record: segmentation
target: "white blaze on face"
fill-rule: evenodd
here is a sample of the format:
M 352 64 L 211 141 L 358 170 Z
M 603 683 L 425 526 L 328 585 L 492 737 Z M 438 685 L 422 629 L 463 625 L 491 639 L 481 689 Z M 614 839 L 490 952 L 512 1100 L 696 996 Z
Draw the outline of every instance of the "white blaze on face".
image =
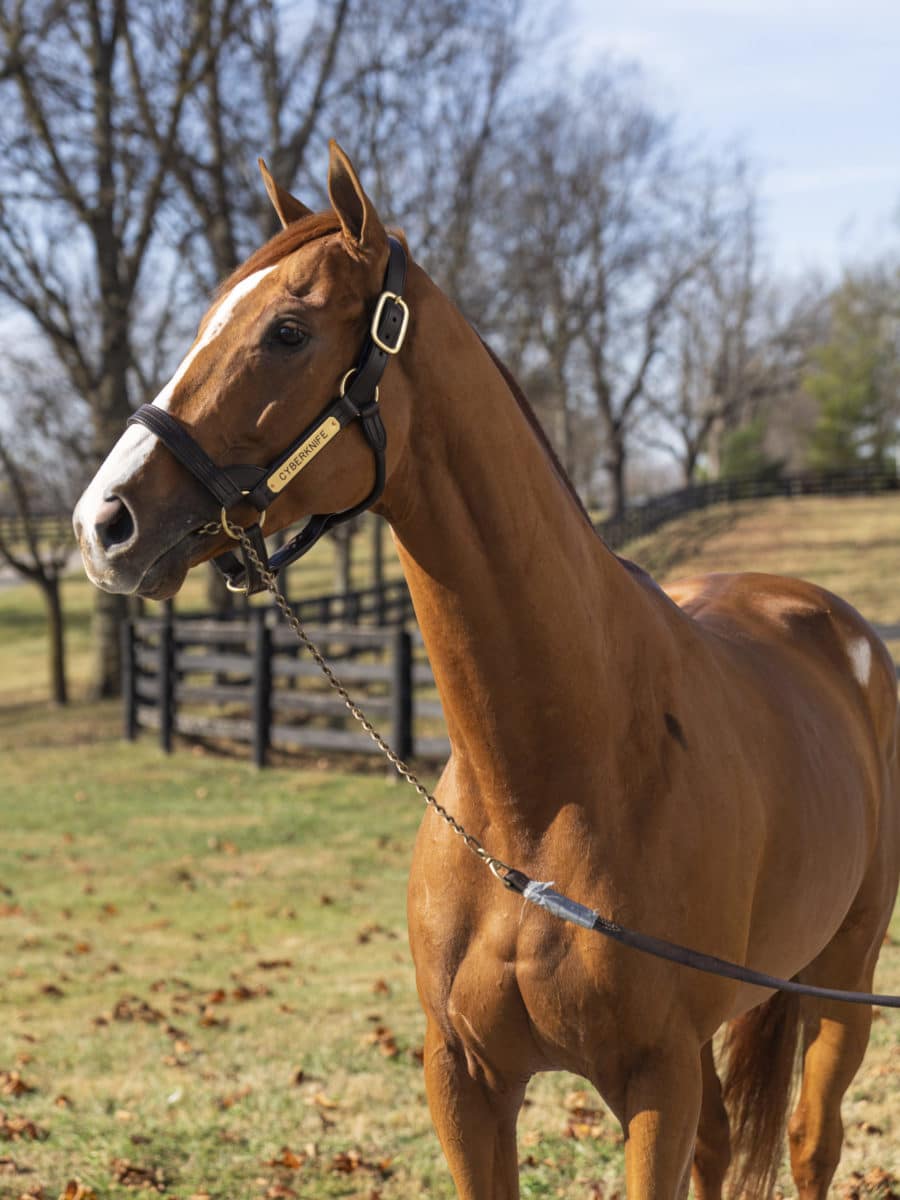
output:
M 104 499 L 126 483 L 143 467 L 157 442 L 155 436 L 142 425 L 131 425 L 124 431 L 81 498 L 76 509 L 83 537 L 95 553 L 100 549 L 93 516 Z M 202 332 L 170 380 L 151 403 L 164 409 L 168 408 L 177 387 L 198 355 L 220 336 L 230 321 L 238 304 L 258 287 L 261 282 L 275 269 L 276 264 L 253 273 L 233 287 L 213 309 Z

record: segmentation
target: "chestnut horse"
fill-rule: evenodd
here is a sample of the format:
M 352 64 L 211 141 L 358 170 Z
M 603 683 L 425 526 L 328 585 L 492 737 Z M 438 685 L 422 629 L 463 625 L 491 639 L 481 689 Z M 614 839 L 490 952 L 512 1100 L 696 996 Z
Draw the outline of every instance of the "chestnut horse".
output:
M 512 380 L 425 272 L 410 263 L 404 294 L 411 314 L 407 340 L 381 380 L 380 410 L 387 433 L 386 485 L 376 509 L 390 522 L 440 691 L 453 751 L 437 790 L 442 803 L 499 858 L 632 928 L 785 977 L 868 992 L 895 898 L 900 860 L 895 669 L 880 640 L 849 604 L 809 583 L 761 574 L 717 575 L 689 581 L 667 592 L 600 541 Z M 683 1197 L 692 1174 L 700 1200 L 719 1198 L 731 1160 L 738 1187 L 765 1195 L 777 1168 L 797 1043 L 802 1039 L 802 1085 L 789 1126 L 791 1168 L 802 1200 L 825 1197 L 842 1149 L 841 1101 L 867 1046 L 872 1009 L 776 994 L 653 959 L 557 919 L 504 889 L 430 809 L 417 837 L 409 887 L 410 941 L 427 1025 L 425 1071 L 430 1109 L 460 1197 L 466 1200 L 509 1200 L 519 1194 L 515 1125 L 528 1080 L 537 1072 L 564 1068 L 592 1080 L 625 1132 L 629 1198 Z M 175 377 L 157 399 L 218 465 L 271 462 L 337 393 L 364 340 L 388 261 L 388 237 L 348 158 L 333 144 L 328 181 L 333 212 L 314 215 L 276 183 L 266 180 L 284 228 L 227 281 Z M 209 535 L 217 503 L 147 428 L 131 427 L 118 442 L 79 502 L 75 519 L 87 572 L 100 588 L 158 598 L 176 594 L 190 567 L 227 548 L 226 534 Z M 356 423 L 321 451 L 277 496 L 268 511 L 267 534 L 314 512 L 349 510 L 372 492 L 372 451 Z M 721 1085 L 711 1039 L 727 1025 Z M 247 506 L 234 508 L 231 522 L 255 520 Z

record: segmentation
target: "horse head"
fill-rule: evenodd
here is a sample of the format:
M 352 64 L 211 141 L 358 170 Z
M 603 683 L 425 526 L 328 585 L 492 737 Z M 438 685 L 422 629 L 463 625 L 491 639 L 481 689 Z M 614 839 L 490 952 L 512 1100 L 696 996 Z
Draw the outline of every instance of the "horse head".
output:
M 284 228 L 237 269 L 219 291 L 183 361 L 140 422 L 127 427 L 78 502 L 73 523 L 89 578 L 103 590 L 161 599 L 176 594 L 191 566 L 222 553 L 231 544 L 221 525 L 253 525 L 264 509 L 267 536 L 313 513 L 345 514 L 372 498 L 396 463 L 407 427 L 409 387 L 397 364 L 369 403 L 370 418 L 387 437 L 388 456 L 374 459 L 363 423 L 346 421 L 341 410 L 303 445 L 296 442 L 336 397 L 341 397 L 359 362 L 379 301 L 392 249 L 388 236 L 348 157 L 332 142 L 328 179 L 331 212 L 315 215 L 270 177 L 262 162 L 263 179 Z M 198 449 L 202 458 L 236 480 L 260 481 L 256 490 L 243 485 L 256 506 L 239 500 L 223 523 L 215 494 L 165 444 L 165 426 Z M 282 466 L 281 474 L 267 474 L 273 462 Z M 339 427 L 344 434 L 331 445 L 331 433 Z

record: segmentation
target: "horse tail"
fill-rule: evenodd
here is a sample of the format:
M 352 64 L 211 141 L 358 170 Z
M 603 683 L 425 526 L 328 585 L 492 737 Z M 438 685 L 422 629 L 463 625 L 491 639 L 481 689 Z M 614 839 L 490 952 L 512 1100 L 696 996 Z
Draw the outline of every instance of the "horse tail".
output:
M 781 1158 L 788 1110 L 795 1075 L 800 1026 L 800 1004 L 797 995 L 777 992 L 767 1001 L 729 1024 L 723 1047 L 725 1066 L 723 1093 L 732 1133 L 733 1166 L 729 1190 L 731 1196 L 745 1196 L 752 1200 L 766 1200 L 772 1193 Z

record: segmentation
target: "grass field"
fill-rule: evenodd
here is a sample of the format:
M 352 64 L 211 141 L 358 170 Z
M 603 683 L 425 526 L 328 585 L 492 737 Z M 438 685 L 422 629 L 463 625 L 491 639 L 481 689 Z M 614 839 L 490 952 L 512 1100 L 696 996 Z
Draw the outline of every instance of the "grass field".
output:
M 0 592 L 0 812 L 0 1197 L 84 1200 L 160 1194 L 185 1200 L 275 1200 L 297 1196 L 397 1200 L 454 1196 L 426 1112 L 419 1056 L 423 1033 L 405 935 L 405 878 L 420 805 L 411 790 L 377 775 L 345 776 L 315 765 L 258 773 L 242 762 L 184 749 L 165 760 L 149 738 L 129 747 L 118 742 L 116 706 L 81 704 L 53 713 L 40 704 L 41 621 L 26 590 Z M 880 623 L 900 620 L 895 585 L 900 503 L 878 500 L 801 500 L 701 513 L 628 550 L 662 578 L 740 566 L 804 574 L 840 591 Z M 622 1145 L 614 1123 L 580 1081 L 560 1074 L 535 1080 L 519 1127 L 524 1197 L 612 1198 L 622 1190 Z M 847 1144 L 834 1195 L 885 1200 L 900 1189 L 900 1020 L 888 1012 L 876 1020 L 868 1056 L 844 1103 Z M 900 923 L 895 920 L 876 980 L 883 990 L 900 991 Z

